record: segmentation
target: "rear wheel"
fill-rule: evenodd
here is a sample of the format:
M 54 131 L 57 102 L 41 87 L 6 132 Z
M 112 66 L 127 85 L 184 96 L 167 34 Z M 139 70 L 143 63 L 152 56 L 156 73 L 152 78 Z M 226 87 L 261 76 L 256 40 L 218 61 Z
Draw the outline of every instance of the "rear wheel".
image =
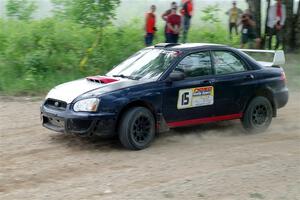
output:
M 118 130 L 118 133 L 120 141 L 125 148 L 133 150 L 140 150 L 146 148 L 150 145 L 153 140 L 155 136 L 155 120 L 152 113 L 147 109 L 143 107 L 135 107 L 130 109 L 125 113 L 121 119 Z
M 273 113 L 272 107 L 270 102 L 267 98 L 259 96 L 260 97 L 255 97 L 250 103 L 247 108 L 241 121 L 242 121 L 243 126 L 247 131 L 252 132 L 262 132 L 266 130 L 269 126 L 271 124 Z

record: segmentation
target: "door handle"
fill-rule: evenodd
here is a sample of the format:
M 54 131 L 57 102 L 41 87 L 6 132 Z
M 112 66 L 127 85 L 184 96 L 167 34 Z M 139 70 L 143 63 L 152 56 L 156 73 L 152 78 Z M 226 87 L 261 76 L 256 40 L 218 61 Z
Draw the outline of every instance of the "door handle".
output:
M 252 74 L 248 74 L 250 75 L 246 75 L 245 78 L 245 79 L 249 80 L 253 80 L 254 79 L 254 75 Z
M 206 85 L 211 85 L 216 81 L 212 80 L 204 80 L 202 83 Z

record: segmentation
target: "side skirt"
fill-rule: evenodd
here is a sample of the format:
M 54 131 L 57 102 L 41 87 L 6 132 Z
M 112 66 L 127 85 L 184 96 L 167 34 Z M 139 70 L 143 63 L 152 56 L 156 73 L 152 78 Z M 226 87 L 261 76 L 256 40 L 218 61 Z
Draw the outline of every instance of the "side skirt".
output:
M 172 122 L 168 122 L 167 124 L 170 128 L 177 127 L 186 126 L 202 124 L 213 122 L 229 120 L 238 119 L 242 118 L 243 114 L 244 113 L 237 113 L 239 114 L 234 114 L 228 115 L 218 116 L 203 118 L 194 119 L 181 121 Z

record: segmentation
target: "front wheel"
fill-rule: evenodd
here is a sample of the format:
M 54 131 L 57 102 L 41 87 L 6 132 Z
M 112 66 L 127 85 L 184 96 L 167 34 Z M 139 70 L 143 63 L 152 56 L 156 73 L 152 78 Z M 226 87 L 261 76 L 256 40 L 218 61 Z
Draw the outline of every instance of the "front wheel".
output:
M 147 109 L 143 107 L 135 107 L 130 109 L 125 113 L 121 119 L 118 130 L 119 139 L 123 146 L 128 149 L 135 150 L 139 150 L 147 148 L 153 140 L 155 136 L 155 120 L 152 113 Z
M 252 132 L 262 132 L 266 130 L 269 126 L 271 124 L 273 113 L 272 107 L 270 102 L 267 98 L 259 96 L 260 97 L 255 97 L 249 104 L 247 108 L 241 121 L 242 121 L 243 126 L 247 131 Z

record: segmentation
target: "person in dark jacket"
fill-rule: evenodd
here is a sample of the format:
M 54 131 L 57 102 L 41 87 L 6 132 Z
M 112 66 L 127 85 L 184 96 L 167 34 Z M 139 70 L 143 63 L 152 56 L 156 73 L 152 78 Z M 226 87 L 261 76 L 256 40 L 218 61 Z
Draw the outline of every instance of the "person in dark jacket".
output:
M 260 48 L 260 45 L 261 41 L 256 32 L 256 25 L 255 21 L 251 18 L 251 14 L 247 13 L 244 13 L 241 18 L 242 29 L 241 32 L 241 48 L 245 48 L 245 44 L 246 46 L 247 44 L 251 47 L 248 48 L 253 48 L 253 43 L 255 44 L 255 48 Z

